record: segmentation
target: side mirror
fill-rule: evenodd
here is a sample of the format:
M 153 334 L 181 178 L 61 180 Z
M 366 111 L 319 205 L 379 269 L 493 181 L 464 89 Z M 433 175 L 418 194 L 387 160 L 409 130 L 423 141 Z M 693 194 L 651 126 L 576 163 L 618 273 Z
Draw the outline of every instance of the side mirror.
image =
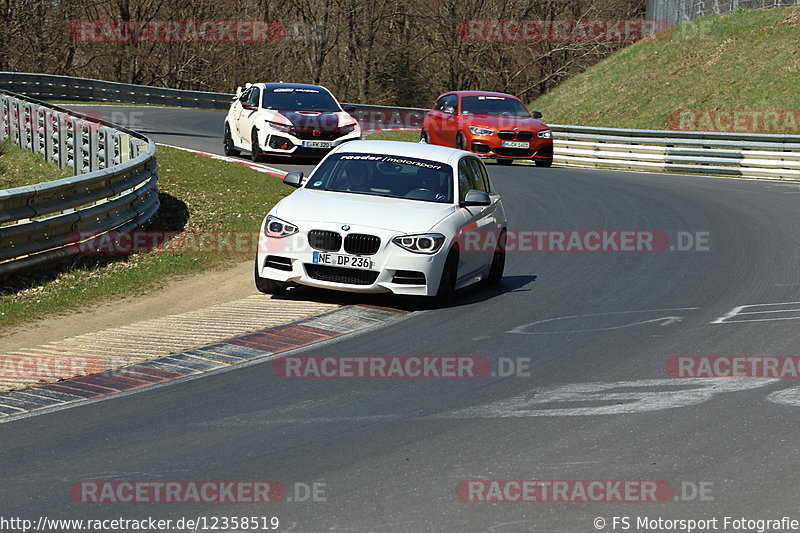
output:
M 235 98 L 239 98 L 241 95 L 243 91 L 242 87 L 240 86 L 238 86 L 236 90 L 235 97 Z
M 472 190 L 468 191 L 464 201 L 459 204 L 463 207 L 478 206 L 487 206 L 491 205 L 491 200 L 489 196 L 486 192 L 476 190 Z
M 539 111 L 532 111 L 532 117 L 535 119 L 541 119 L 543 116 L 541 112 Z
M 293 171 L 288 173 L 287 173 L 283 180 L 284 184 L 297 188 L 301 186 L 305 174 L 301 171 Z
M 443 112 L 447 114 L 454 115 L 455 115 L 455 108 L 453 107 L 448 107 L 450 106 L 443 108 Z

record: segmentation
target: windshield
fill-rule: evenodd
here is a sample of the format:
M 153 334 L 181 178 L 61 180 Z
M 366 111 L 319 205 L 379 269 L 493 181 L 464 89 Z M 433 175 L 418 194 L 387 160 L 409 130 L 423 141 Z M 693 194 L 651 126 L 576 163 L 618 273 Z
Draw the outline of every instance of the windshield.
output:
M 452 203 L 453 199 L 452 168 L 445 163 L 399 156 L 391 156 L 375 154 L 355 154 L 343 153 L 331 156 L 320 165 L 309 179 L 306 188 L 320 190 L 389 197 L 431 202 Z
M 308 111 L 333 112 L 341 111 L 341 109 L 331 94 L 322 89 L 310 88 L 274 87 L 276 88 L 266 88 L 262 98 L 262 107 L 266 109 L 277 110 Z
M 518 117 L 530 117 L 531 115 L 522 103 L 516 99 L 508 97 L 492 96 L 467 96 L 462 98 L 462 114 L 500 115 Z

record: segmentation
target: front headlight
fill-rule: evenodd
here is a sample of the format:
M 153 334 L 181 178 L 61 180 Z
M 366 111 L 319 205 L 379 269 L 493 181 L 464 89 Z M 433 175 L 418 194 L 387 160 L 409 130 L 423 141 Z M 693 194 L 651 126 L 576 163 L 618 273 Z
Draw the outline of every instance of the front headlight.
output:
M 414 253 L 427 254 L 434 254 L 440 250 L 446 239 L 444 235 L 437 233 L 426 234 L 399 236 L 392 239 L 393 243 L 405 249 Z
M 283 133 L 292 133 L 294 129 L 293 125 L 288 125 L 276 122 L 266 121 L 267 125 L 273 129 Z
M 469 126 L 468 128 L 470 132 L 474 135 L 483 136 L 494 135 L 494 130 L 478 126 Z
M 340 133 L 345 134 L 351 133 L 355 130 L 357 123 L 354 123 L 340 127 Z
M 264 234 L 269 237 L 278 238 L 282 238 L 290 236 L 298 232 L 298 227 L 295 225 L 271 215 L 268 215 L 264 227 Z
M 551 130 L 547 129 L 537 132 L 537 137 L 539 138 L 548 139 L 552 138 L 552 135 Z

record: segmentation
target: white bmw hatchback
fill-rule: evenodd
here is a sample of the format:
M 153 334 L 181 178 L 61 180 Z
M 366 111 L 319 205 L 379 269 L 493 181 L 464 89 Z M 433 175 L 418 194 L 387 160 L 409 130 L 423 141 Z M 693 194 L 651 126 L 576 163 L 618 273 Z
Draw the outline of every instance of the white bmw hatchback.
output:
M 239 87 L 225 119 L 224 128 L 224 151 L 226 155 L 239 155 L 242 150 L 249 151 L 253 160 L 258 161 L 262 155 L 291 156 L 323 156 L 333 148 L 345 142 L 360 139 L 361 131 L 356 119 L 344 110 L 334 96 L 325 88 L 317 85 L 282 83 L 256 83 L 243 88 Z
M 352 292 L 379 293 L 430 297 L 435 305 L 448 305 L 457 289 L 482 281 L 488 284 L 499 283 L 504 271 L 507 221 L 500 196 L 493 190 L 484 163 L 472 153 L 440 146 L 390 141 L 354 141 L 333 149 L 305 180 L 302 172 L 290 172 L 283 181 L 299 189 L 275 205 L 263 221 L 255 264 L 255 280 L 258 290 L 267 293 L 276 293 L 293 284 Z

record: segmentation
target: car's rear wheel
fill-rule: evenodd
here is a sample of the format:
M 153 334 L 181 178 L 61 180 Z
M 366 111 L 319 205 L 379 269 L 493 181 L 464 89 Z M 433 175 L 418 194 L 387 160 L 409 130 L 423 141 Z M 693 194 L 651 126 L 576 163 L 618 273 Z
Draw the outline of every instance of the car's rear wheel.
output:
M 257 290 L 265 294 L 277 294 L 282 292 L 287 288 L 287 284 L 259 276 L 258 259 L 256 258 L 254 266 L 254 279 Z
M 251 158 L 253 162 L 258 162 L 262 160 L 263 153 L 260 148 L 258 141 L 258 132 L 257 128 L 253 128 L 251 135 Z
M 507 234 L 505 230 L 503 230 L 500 235 L 497 246 L 494 252 L 493 257 L 488 276 L 484 281 L 486 285 L 491 286 L 499 285 L 503 277 L 506 255 Z
M 512 164 L 514 160 L 510 159 L 502 158 L 497 158 L 496 160 L 498 164 L 507 166 Z
M 552 159 L 548 159 L 550 160 L 536 160 L 534 164 L 538 167 L 551 167 L 552 165 Z
M 223 142 L 224 148 L 224 154 L 227 156 L 237 156 L 241 154 L 240 150 L 236 149 L 233 144 L 231 132 L 229 124 L 226 123 L 224 130 L 224 138 Z
M 464 132 L 458 132 L 457 136 L 456 137 L 456 148 L 462 150 L 467 150 L 466 141 L 465 137 L 463 133 Z
M 448 255 L 445 263 L 436 295 L 431 298 L 431 306 L 435 308 L 440 308 L 449 306 L 452 302 L 454 298 L 457 278 L 459 254 L 457 250 L 451 250 Z

